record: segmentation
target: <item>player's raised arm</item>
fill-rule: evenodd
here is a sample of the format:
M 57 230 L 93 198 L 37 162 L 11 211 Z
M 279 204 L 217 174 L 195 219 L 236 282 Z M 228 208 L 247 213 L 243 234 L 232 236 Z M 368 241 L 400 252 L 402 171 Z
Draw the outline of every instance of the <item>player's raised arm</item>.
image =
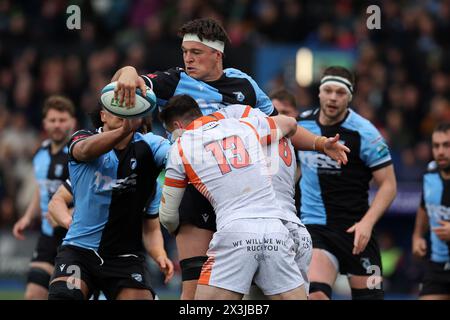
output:
M 110 82 L 117 81 L 117 86 L 115 90 L 115 98 L 119 100 L 120 105 L 124 104 L 126 107 L 130 107 L 134 106 L 135 102 L 135 92 L 136 88 L 139 88 L 145 97 L 146 91 L 146 87 L 145 82 L 138 74 L 135 68 L 131 66 L 127 66 L 118 70 L 114 75 Z
M 141 125 L 142 119 L 123 119 L 123 122 L 121 126 L 115 129 L 104 132 L 98 134 L 92 135 L 87 132 L 80 132 L 75 133 L 71 140 L 69 148 L 69 153 L 75 160 L 84 162 L 92 160 L 109 151 L 117 144 L 130 134 L 138 129 Z

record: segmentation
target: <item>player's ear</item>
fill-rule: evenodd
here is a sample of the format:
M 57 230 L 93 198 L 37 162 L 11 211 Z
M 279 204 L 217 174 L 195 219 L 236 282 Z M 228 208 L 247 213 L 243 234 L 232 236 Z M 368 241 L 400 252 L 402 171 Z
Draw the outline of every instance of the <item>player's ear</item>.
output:
M 106 121 L 106 112 L 103 110 L 101 110 L 100 113 L 100 117 L 102 122 L 105 123 Z
M 183 125 L 181 121 L 177 120 L 174 120 L 172 124 L 173 125 L 173 129 L 183 129 Z
M 216 56 L 216 61 L 220 61 L 223 60 L 223 53 L 219 52 L 221 51 L 215 50 Z

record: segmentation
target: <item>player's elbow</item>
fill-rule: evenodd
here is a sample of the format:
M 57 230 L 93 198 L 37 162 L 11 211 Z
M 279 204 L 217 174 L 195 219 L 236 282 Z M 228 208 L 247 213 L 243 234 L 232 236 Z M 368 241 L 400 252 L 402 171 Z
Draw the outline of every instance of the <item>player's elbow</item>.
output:
M 91 160 L 95 157 L 91 149 L 93 147 L 92 146 L 89 141 L 85 140 L 81 141 L 75 145 L 72 151 L 72 156 L 78 161 L 82 162 L 86 162 Z
M 272 118 L 276 123 L 279 131 L 281 131 L 281 134 L 284 138 L 284 136 L 289 137 L 295 134 L 295 133 L 297 129 L 297 123 L 295 119 L 295 118 L 290 117 L 283 115 L 278 115 Z
M 288 137 L 293 136 L 296 132 L 298 127 L 296 119 L 292 117 L 288 117 L 289 127 L 289 131 L 287 135 Z
M 166 207 L 165 205 L 161 204 L 159 210 L 159 217 L 160 221 L 163 226 L 163 227 L 167 229 L 169 233 L 173 233 L 177 230 L 179 223 L 179 221 L 178 212 L 175 212 L 175 210 L 172 210 Z
M 296 133 L 297 127 L 297 123 L 295 119 L 295 118 L 282 115 L 279 116 L 282 117 L 283 125 L 281 129 L 284 137 L 290 137 L 292 136 Z

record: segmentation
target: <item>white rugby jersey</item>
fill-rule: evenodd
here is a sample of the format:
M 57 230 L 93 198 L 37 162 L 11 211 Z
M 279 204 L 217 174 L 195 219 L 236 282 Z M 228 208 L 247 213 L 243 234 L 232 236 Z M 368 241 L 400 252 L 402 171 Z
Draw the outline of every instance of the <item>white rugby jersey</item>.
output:
M 216 221 L 218 230 L 232 220 L 243 218 L 276 218 L 294 222 L 298 222 L 298 218 L 286 215 L 281 208 L 276 200 L 270 174 L 267 167 L 266 157 L 261 144 L 270 143 L 272 139 L 276 139 L 277 130 L 275 122 L 269 118 L 226 119 L 218 120 L 214 117 L 204 116 L 191 123 L 183 134 L 174 144 L 171 149 L 167 166 L 165 182 L 166 186 L 184 188 L 189 183 L 193 184 L 211 203 L 216 213 Z
M 292 214 L 297 217 L 297 212 L 295 204 L 295 181 L 296 163 L 295 152 L 290 139 L 284 137 L 277 143 L 273 143 L 269 145 L 263 145 L 263 149 L 267 157 L 269 172 L 272 176 L 272 183 L 276 194 L 276 198 L 284 212 L 287 214 Z M 211 115 L 219 119 L 229 118 L 264 117 L 268 116 L 258 109 L 243 105 L 235 104 L 221 109 Z

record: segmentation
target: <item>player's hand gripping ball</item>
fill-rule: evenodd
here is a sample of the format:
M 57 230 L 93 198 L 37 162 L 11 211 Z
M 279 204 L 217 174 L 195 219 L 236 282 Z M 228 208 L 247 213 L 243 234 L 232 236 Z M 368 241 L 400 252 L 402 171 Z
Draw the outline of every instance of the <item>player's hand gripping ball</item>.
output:
M 118 82 L 112 82 L 104 87 L 101 92 L 101 101 L 105 109 L 115 116 L 122 118 L 133 118 L 144 117 L 150 114 L 155 108 L 157 104 L 156 101 L 156 97 L 153 91 L 148 87 L 147 88 L 145 97 L 143 96 L 141 90 L 137 88 L 136 91 L 135 101 L 135 105 L 129 108 L 128 108 L 123 104 L 119 104 L 119 99 L 114 99 L 114 91 Z

